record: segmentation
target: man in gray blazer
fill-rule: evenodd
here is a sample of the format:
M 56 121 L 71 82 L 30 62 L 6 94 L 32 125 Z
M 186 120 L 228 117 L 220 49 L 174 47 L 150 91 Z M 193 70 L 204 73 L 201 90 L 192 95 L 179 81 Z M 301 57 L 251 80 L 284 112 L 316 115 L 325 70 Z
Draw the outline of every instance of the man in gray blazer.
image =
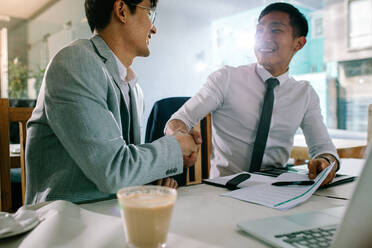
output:
M 136 56 L 148 56 L 150 52 L 148 47 L 151 36 L 157 32 L 153 24 L 157 0 L 85 0 L 85 7 L 88 23 L 95 34 L 90 40 L 78 40 L 59 51 L 48 65 L 35 109 L 27 127 L 26 162 L 27 187 L 26 192 L 26 204 L 35 203 L 43 201 L 60 199 L 76 202 L 83 202 L 112 197 L 118 189 L 126 186 L 147 184 L 153 181 L 181 173 L 183 169 L 183 157 L 189 162 L 190 156 L 195 157 L 197 146 L 195 142 L 199 137 L 188 134 L 179 133 L 161 138 L 150 144 L 140 144 L 140 125 L 143 108 L 143 96 L 135 75 L 130 66 Z M 176 184 L 168 179 L 162 182 L 174 188 Z

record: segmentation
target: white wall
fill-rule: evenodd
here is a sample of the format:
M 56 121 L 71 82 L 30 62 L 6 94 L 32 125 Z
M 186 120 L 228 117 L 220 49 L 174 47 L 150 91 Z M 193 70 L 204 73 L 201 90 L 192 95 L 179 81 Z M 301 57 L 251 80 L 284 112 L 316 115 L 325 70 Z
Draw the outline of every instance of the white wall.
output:
M 8 29 L 8 60 L 12 60 L 16 58 L 23 64 L 27 64 L 27 29 L 25 25 L 20 24 L 11 29 Z
M 4 83 L 9 81 L 8 80 L 8 72 L 7 74 L 8 68 L 8 54 L 7 33 L 7 29 L 5 28 L 1 28 L 0 31 L 0 83 L 1 89 L 0 91 L 1 95 L 0 95 L 3 99 L 8 97 L 8 83 Z
M 179 96 L 193 96 L 203 84 L 210 72 L 209 68 L 199 72 L 196 68 L 197 59 L 196 55 L 204 51 L 206 64 L 210 64 L 211 54 L 211 27 L 209 22 L 198 19 L 192 18 L 185 14 L 167 11 L 161 11 L 161 6 L 159 6 L 159 17 L 156 23 L 158 33 L 151 38 L 151 55 L 147 58 L 139 58 L 135 59 L 133 66 L 140 80 L 145 96 L 145 103 L 146 109 L 144 117 L 146 121 L 154 103 L 158 100 L 166 97 Z M 146 125 L 146 122 L 142 124 Z
M 62 0 L 59 1 L 34 19 L 28 22 L 28 42 L 30 46 L 29 55 L 29 62 L 31 69 L 37 68 L 38 65 L 45 67 L 58 48 L 63 46 L 77 38 L 88 38 L 90 35 L 87 23 L 81 23 L 85 16 L 83 0 Z M 60 38 L 65 34 L 69 34 L 65 35 L 63 39 Z M 69 27 L 68 23 L 72 23 Z

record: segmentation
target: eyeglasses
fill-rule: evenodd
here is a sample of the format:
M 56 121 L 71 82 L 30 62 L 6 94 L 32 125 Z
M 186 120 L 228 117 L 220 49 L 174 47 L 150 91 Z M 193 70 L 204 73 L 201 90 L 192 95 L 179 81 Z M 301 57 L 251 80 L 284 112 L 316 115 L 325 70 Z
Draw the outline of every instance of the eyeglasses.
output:
M 151 8 L 140 5 L 131 4 L 129 5 L 133 6 L 147 10 L 148 10 L 149 17 L 152 23 L 153 24 L 154 24 L 156 17 L 157 13 L 155 8 Z

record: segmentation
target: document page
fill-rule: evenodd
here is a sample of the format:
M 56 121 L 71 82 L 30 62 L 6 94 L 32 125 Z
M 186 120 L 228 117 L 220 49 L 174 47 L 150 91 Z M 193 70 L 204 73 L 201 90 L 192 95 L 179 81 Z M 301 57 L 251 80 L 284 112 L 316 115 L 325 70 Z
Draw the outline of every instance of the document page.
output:
M 326 186 L 327 187 L 340 184 L 337 182 L 341 182 L 349 179 L 351 179 L 347 181 L 351 181 L 355 178 L 359 176 L 363 167 L 364 161 L 363 159 L 342 159 L 341 163 L 341 167 L 339 171 L 338 170 L 336 176 L 331 183 Z M 296 169 L 301 170 L 299 171 L 307 170 L 307 165 L 299 165 L 301 166 L 296 166 Z
M 316 191 L 328 175 L 335 165 L 335 163 L 333 163 L 320 173 L 314 180 L 314 184 L 306 186 L 300 185 L 274 186 L 271 184 L 275 182 L 288 181 L 290 182 L 295 181 L 309 181 L 308 175 L 295 173 L 284 173 L 275 178 L 267 176 L 252 174 L 250 178 L 238 185 L 239 189 L 222 194 L 222 196 L 230 197 L 249 202 L 260 204 L 265 206 L 282 210 L 287 210 L 305 201 L 310 198 L 312 194 Z M 236 174 L 231 176 L 205 180 L 205 181 L 224 185 L 229 180 L 239 174 Z

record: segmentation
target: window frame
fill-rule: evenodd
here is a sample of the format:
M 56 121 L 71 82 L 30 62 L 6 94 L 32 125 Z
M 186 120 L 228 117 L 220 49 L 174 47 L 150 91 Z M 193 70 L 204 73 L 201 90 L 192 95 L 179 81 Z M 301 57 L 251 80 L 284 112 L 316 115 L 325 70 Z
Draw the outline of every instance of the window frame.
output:
M 352 2 L 362 1 L 366 1 L 364 0 L 346 0 L 345 3 L 346 1 L 347 20 L 347 47 L 348 51 L 352 52 L 355 51 L 359 51 L 368 49 L 372 49 L 372 41 L 369 45 L 354 47 L 351 46 L 351 42 L 352 38 L 356 38 L 351 36 L 351 12 L 350 7 Z M 372 0 L 367 0 L 370 4 L 370 9 L 372 12 Z M 371 29 L 368 35 L 371 35 L 372 38 L 372 23 L 371 25 Z

